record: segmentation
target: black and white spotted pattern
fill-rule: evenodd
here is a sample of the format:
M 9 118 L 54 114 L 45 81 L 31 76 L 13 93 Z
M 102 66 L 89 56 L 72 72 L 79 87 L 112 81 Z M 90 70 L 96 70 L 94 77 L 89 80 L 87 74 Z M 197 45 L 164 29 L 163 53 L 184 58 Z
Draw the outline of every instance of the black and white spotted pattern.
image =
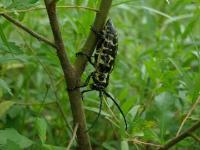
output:
M 108 86 L 109 82 L 109 78 L 114 66 L 115 61 L 118 49 L 118 40 L 117 33 L 110 19 L 108 19 L 102 31 L 98 32 L 94 29 L 92 27 L 92 31 L 96 34 L 97 38 L 98 42 L 97 40 L 96 51 L 95 49 L 94 54 L 92 57 L 94 57 L 94 61 L 92 61 L 91 57 L 84 53 L 82 52 L 77 53 L 77 57 L 78 56 L 82 55 L 87 57 L 89 62 L 93 65 L 95 69 L 87 78 L 84 84 L 77 88 L 88 86 L 91 76 L 93 81 L 90 85 L 90 89 L 85 90 L 81 91 L 82 95 L 87 92 L 97 90 L 95 91 L 99 91 L 100 102 L 99 111 L 98 115 L 95 120 L 91 126 L 88 130 L 89 131 L 93 126 L 98 119 L 100 115 L 102 107 L 102 102 L 103 96 L 105 96 L 111 99 L 117 107 L 122 115 L 127 129 L 127 123 L 125 117 L 125 116 L 119 105 L 115 100 L 110 94 L 106 92 L 106 87 Z
M 94 82 L 91 86 L 92 89 L 105 89 L 108 85 L 109 80 L 109 76 L 113 69 L 116 56 L 118 48 L 118 40 L 117 33 L 113 25 L 111 20 L 109 19 L 103 29 L 97 36 L 99 36 L 99 39 L 97 43 L 96 50 L 94 53 L 94 57 L 95 59 L 94 63 L 95 71 L 92 77 Z

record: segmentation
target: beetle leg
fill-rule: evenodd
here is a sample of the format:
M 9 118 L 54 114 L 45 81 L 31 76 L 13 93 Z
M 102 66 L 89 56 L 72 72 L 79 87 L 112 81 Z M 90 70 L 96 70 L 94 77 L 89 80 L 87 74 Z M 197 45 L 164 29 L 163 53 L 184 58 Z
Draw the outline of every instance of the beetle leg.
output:
M 95 66 L 94 63 L 94 61 L 93 63 L 91 57 L 95 57 L 94 56 L 90 56 L 87 54 L 82 52 L 78 52 L 77 54 L 76 52 L 76 56 L 84 56 L 88 59 L 89 63 L 93 66 Z
M 84 83 L 84 84 L 78 87 L 75 87 L 71 89 L 68 89 L 68 91 L 72 91 L 78 89 L 78 88 L 82 88 L 88 86 L 90 79 L 93 75 L 93 71 L 87 78 Z
M 104 36 L 102 32 L 101 31 L 97 31 L 92 25 L 91 27 L 91 31 L 96 35 L 97 39 L 104 39 Z
M 103 89 L 103 93 L 112 100 L 117 107 L 121 114 L 122 114 L 125 124 L 125 130 L 127 130 L 127 122 L 124 114 L 119 105 L 113 97 L 108 93 L 104 90 Z

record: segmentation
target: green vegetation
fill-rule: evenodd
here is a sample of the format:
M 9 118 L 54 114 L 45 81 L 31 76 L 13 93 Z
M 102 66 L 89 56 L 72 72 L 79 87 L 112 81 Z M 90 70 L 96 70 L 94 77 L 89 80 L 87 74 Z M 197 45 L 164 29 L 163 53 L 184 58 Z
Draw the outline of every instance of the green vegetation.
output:
M 119 41 L 119 49 L 114 70 L 111 75 L 108 90 L 117 100 L 125 114 L 128 122 L 128 128 L 126 132 L 122 116 L 112 101 L 104 99 L 102 113 L 96 125 L 89 132 L 90 139 L 93 149 L 121 150 L 154 150 L 164 145 L 170 140 L 190 128 L 200 120 L 200 9 L 200 0 L 113 0 L 109 15 L 118 31 Z M 73 128 L 73 118 L 63 73 L 59 60 L 53 46 L 36 39 L 16 26 L 3 16 L 5 14 L 20 22 L 31 30 L 41 34 L 50 41 L 54 40 L 44 2 L 37 0 L 0 0 L 0 7 L 0 150 L 18 150 L 22 149 L 45 150 L 55 150 L 74 149 L 78 144 L 72 132 Z M 95 18 L 96 13 L 102 0 L 57 0 L 57 14 L 64 43 L 70 62 L 75 63 L 75 54 L 81 50 L 87 38 Z M 84 95 L 83 103 L 88 127 L 90 127 L 98 112 L 99 106 L 98 92 L 91 92 Z M 187 149 L 197 150 L 200 148 L 200 125 L 198 124 L 196 129 L 186 134 L 187 137 L 174 144 L 172 149 L 180 150 Z M 93 69 L 91 65 L 87 65 L 82 78 L 82 83 Z M 78 8 L 65 6 L 85 6 Z

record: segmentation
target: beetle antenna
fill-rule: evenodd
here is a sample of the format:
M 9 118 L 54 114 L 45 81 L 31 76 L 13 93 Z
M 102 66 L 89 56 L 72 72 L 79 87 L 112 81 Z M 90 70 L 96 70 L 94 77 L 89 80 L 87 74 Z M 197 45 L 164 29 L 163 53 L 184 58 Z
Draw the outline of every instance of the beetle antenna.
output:
M 124 114 L 118 103 L 116 101 L 111 95 L 104 90 L 103 89 L 103 93 L 113 101 L 122 115 L 124 120 L 125 126 L 125 130 L 127 130 L 127 122 Z

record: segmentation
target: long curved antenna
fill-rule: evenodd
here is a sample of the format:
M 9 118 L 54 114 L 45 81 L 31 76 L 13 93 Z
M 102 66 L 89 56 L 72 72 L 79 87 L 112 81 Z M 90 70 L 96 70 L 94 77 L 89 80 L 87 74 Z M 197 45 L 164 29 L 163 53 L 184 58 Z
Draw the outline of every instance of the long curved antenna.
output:
M 127 130 L 127 122 L 124 114 L 119 105 L 115 100 L 115 99 L 110 96 L 110 94 L 109 94 L 104 90 L 103 89 L 103 93 L 113 101 L 122 115 L 125 123 L 125 130 Z
M 98 115 L 97 116 L 90 127 L 84 132 L 89 132 L 94 126 L 95 124 L 98 120 L 100 116 L 102 108 L 103 95 L 102 91 L 99 91 L 100 102 Z

